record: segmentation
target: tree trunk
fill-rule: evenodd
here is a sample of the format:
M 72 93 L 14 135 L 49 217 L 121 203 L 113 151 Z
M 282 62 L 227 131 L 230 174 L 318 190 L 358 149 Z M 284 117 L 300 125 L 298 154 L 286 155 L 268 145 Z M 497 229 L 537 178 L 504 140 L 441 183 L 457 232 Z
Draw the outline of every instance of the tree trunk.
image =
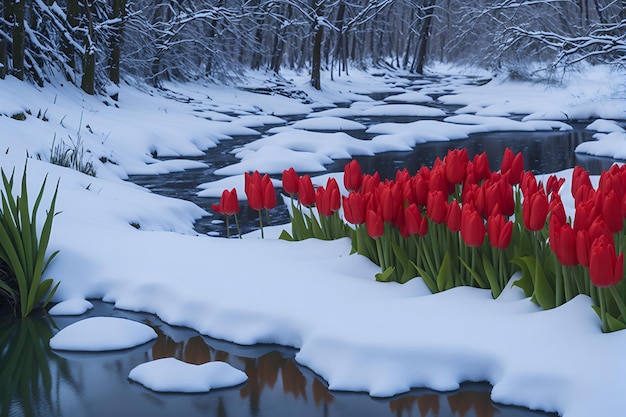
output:
M 311 61 L 311 86 L 318 90 L 321 90 L 321 57 L 323 37 L 323 26 L 317 21 L 313 24 L 314 40 Z M 323 16 L 323 5 L 322 0 L 317 0 L 316 5 L 315 12 L 318 19 Z
M 3 36 L 0 40 L 0 79 L 4 79 L 8 73 L 8 42 Z M 7 23 L 9 22 L 9 17 L 11 13 L 10 8 L 10 0 L 3 0 L 3 16 L 0 17 L 4 18 L 4 22 L 0 22 L 0 31 L 8 37 L 9 35 L 9 28 Z
M 433 7 L 437 1 L 431 0 L 426 3 L 427 7 L 426 15 L 420 31 L 419 47 L 417 51 L 416 61 L 415 66 L 415 72 L 419 74 L 423 74 L 423 70 L 426 59 L 428 47 L 428 43 L 430 36 L 431 29 L 433 17 Z
M 12 18 L 12 35 L 13 41 L 11 50 L 12 54 L 13 74 L 18 79 L 23 80 L 25 75 L 24 71 L 25 51 L 25 35 L 24 26 L 25 2 L 18 0 L 11 0 Z
M 91 10 L 91 5 L 88 0 L 83 0 L 85 15 L 87 22 L 87 31 L 85 39 L 85 50 L 83 58 L 83 74 L 81 82 L 81 87 L 86 93 L 91 95 L 95 94 L 95 46 L 93 40 L 94 33 L 93 26 L 93 22 Z
M 126 0 L 113 0 L 112 19 L 120 19 L 119 23 L 117 23 L 115 28 L 113 29 L 110 41 L 110 48 L 109 77 L 110 81 L 119 86 L 120 78 L 121 43 L 122 42 L 123 20 L 125 16 Z M 116 92 L 112 97 L 114 100 L 118 100 L 118 95 Z
M 315 33 L 312 53 L 311 86 L 318 90 L 321 90 L 321 49 L 323 37 L 323 26 L 316 24 L 315 27 Z

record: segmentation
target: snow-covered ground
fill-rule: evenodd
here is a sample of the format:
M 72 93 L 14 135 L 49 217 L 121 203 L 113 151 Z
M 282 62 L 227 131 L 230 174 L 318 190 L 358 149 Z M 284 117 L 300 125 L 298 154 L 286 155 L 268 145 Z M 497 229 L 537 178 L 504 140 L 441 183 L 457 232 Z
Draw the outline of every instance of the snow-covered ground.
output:
M 377 267 L 361 256 L 351 254 L 348 240 L 288 242 L 276 239 L 282 227 L 267 228 L 264 241 L 255 233 L 241 240 L 196 235 L 192 222 L 207 213 L 192 203 L 161 197 L 123 180 L 130 174 L 156 174 L 203 166 L 183 157 L 198 155 L 233 136 L 257 134 L 253 127 L 283 123 L 281 118 L 343 103 L 347 107 L 328 110 L 321 118 L 311 118 L 295 126 L 282 124 L 236 151 L 240 162 L 220 170 L 227 177 L 215 187 L 205 183 L 205 194 L 241 181 L 241 173 L 254 169 L 277 174 L 292 165 L 297 171 L 323 171 L 331 159 L 409 149 L 423 141 L 460 139 L 472 133 L 499 130 L 567 130 L 571 119 L 588 119 L 598 141 L 580 145 L 578 151 L 626 159 L 626 75 L 592 67 L 557 86 L 495 79 L 482 86 L 471 85 L 464 75 L 449 74 L 437 82 L 410 82 L 396 75 L 376 76 L 355 72 L 348 78 L 324 81 L 321 93 L 308 88 L 305 75 L 289 74 L 294 84 L 312 97 L 311 105 L 279 95 L 262 95 L 226 86 L 172 83 L 166 92 L 130 85 L 122 85 L 118 104 L 83 95 L 70 85 L 39 88 L 10 79 L 0 81 L 0 167 L 20 173 L 28 156 L 29 189 L 34 194 L 47 174 L 49 185 L 59 180 L 59 194 L 50 250 L 61 250 L 45 275 L 62 281 L 54 301 L 70 300 L 57 314 L 89 309 L 81 300 L 95 298 L 114 303 L 118 308 L 154 313 L 170 324 L 190 327 L 208 335 L 242 344 L 277 343 L 300 349 L 295 359 L 325 379 L 331 389 L 365 391 L 374 396 L 389 396 L 421 386 L 454 391 L 462 381 L 490 381 L 494 401 L 556 412 L 569 417 L 621 415 L 626 406 L 622 392 L 626 382 L 625 332 L 603 334 L 589 299 L 581 295 L 560 308 L 542 312 L 516 288 L 509 288 L 495 301 L 488 291 L 461 287 L 432 296 L 418 277 L 405 285 L 375 282 Z M 53 140 L 76 144 L 79 138 L 97 170 L 97 179 L 48 163 Z M 345 132 L 331 133 L 327 130 L 361 128 L 342 117 L 365 115 L 421 115 L 416 123 L 384 123 L 368 128 L 379 135 L 369 142 L 355 139 Z M 140 378 L 143 384 L 155 386 L 161 369 L 183 373 L 190 369 L 168 364 L 150 367 Z M 442 119 L 440 112 L 425 112 L 433 96 L 443 103 L 461 106 L 456 115 Z M 405 95 L 407 104 L 372 100 L 366 93 L 390 91 Z M 251 74 L 247 87 L 263 86 L 262 74 Z M 181 156 L 176 161 L 160 162 L 154 156 Z M 57 348 L 76 346 L 79 334 Z M 208 386 L 229 385 L 211 380 Z M 559 174 L 569 178 L 571 169 Z

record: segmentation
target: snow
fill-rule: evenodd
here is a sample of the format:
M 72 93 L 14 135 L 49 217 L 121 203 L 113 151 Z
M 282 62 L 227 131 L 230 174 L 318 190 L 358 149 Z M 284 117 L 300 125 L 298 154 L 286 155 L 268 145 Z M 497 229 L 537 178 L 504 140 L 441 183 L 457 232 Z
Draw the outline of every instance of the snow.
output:
M 128 319 L 111 317 L 90 317 L 67 326 L 51 338 L 50 347 L 57 350 L 91 352 L 119 350 L 131 348 L 148 342 L 156 338 L 157 334 L 151 327 Z
M 31 87 L 10 77 L 0 82 L 0 167 L 20 173 L 28 154 L 29 191 L 34 195 L 47 174 L 49 185 L 60 181 L 57 208 L 49 249 L 60 251 L 45 274 L 62 281 L 54 298 L 62 312 L 72 311 L 79 300 L 100 299 L 126 310 L 154 313 L 169 324 L 189 327 L 209 336 L 242 344 L 275 343 L 298 348 L 296 360 L 327 381 L 331 389 L 369 392 L 373 396 L 392 396 L 420 386 L 453 391 L 464 381 L 488 381 L 493 385 L 492 398 L 498 402 L 551 411 L 570 417 L 620 415 L 625 408 L 626 364 L 623 351 L 626 331 L 603 335 L 588 298 L 581 296 L 554 310 L 541 311 L 517 289 L 510 287 L 495 301 L 486 290 L 458 288 L 432 296 L 418 277 L 405 285 L 375 282 L 374 274 L 380 270 L 363 256 L 351 255 L 349 240 L 288 242 L 276 239 L 283 227 L 266 227 L 263 241 L 256 232 L 241 240 L 196 235 L 192 222 L 208 213 L 189 202 L 162 197 L 122 180 L 132 173 L 160 173 L 197 167 L 194 161 L 159 162 L 152 155 L 191 157 L 238 135 L 259 134 L 253 127 L 272 124 L 287 115 L 309 113 L 314 109 L 352 103 L 348 108 L 327 110 L 325 117 L 352 117 L 385 105 L 366 96 L 374 92 L 410 93 L 414 89 L 427 96 L 446 94 L 438 100 L 465 108 L 446 120 L 421 120 L 409 123 L 379 123 L 367 128 L 373 140 L 356 139 L 345 132 L 308 132 L 284 125 L 234 150 L 239 162 L 215 171 L 226 178 L 201 187 L 200 194 L 215 195 L 222 189 L 236 187 L 241 198 L 244 172 L 254 170 L 279 174 L 288 167 L 325 175 L 342 175 L 324 172 L 333 159 L 411 149 L 420 142 L 457 140 L 479 131 L 568 129 L 573 114 L 588 121 L 598 140 L 581 144 L 576 151 L 626 159 L 626 135 L 617 127 L 626 109 L 623 78 L 594 67 L 559 86 L 507 81 L 497 78 L 482 86 L 470 85 L 473 79 L 451 73 L 438 80 L 402 87 L 396 75 L 376 77 L 354 70 L 349 79 L 323 80 L 324 91 L 311 90 L 304 75 L 288 74 L 312 99 L 312 105 L 278 95 L 269 96 L 213 84 L 168 84 L 166 93 L 143 86 L 120 85 L 119 108 L 103 105 L 97 97 L 84 96 L 71 86 Z M 85 350 L 124 349 L 156 338 L 151 328 L 129 320 L 97 317 L 83 320 L 58 332 L 50 341 L 52 348 Z M 79 134 L 97 170 L 96 178 L 48 163 L 53 138 L 77 138 Z M 166 390 L 183 390 L 195 383 L 198 370 L 169 361 L 148 363 L 135 370 L 140 383 L 157 390 L 164 371 L 168 376 Z M 210 390 L 225 381 L 221 375 L 200 377 Z M 54 190 L 49 186 L 42 201 L 41 215 Z M 14 120 L 9 116 L 28 109 L 25 121 Z M 563 200 L 571 214 L 573 202 L 565 194 Z M 521 120 L 508 120 L 507 115 L 521 115 Z M 558 173 L 569 180 L 571 170 Z M 250 86 L 262 80 L 249 78 Z M 48 121 L 36 115 L 40 109 Z
M 79 298 L 69 299 L 65 301 L 58 303 L 49 309 L 48 313 L 51 315 L 67 316 L 76 315 L 81 315 L 93 308 L 93 304 L 87 300 Z
M 248 380 L 245 373 L 224 362 L 215 361 L 199 365 L 186 363 L 173 358 L 163 358 L 141 364 L 132 369 L 129 374 L 129 379 L 137 382 L 154 391 L 163 392 L 201 393 L 216 389 L 239 385 Z
M 320 117 L 300 120 L 292 124 L 291 127 L 298 129 L 318 131 L 338 131 L 361 130 L 365 130 L 366 127 L 361 123 L 344 119 L 337 117 L 328 116 L 326 117 Z

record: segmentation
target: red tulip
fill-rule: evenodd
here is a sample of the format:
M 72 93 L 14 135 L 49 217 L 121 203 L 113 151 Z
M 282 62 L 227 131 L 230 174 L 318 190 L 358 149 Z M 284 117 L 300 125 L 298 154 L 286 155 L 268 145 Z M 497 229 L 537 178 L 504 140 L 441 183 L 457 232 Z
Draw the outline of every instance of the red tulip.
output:
M 384 222 L 392 222 L 395 217 L 395 210 L 400 206 L 399 202 L 395 200 L 393 190 L 391 184 L 387 184 L 379 187 L 379 193 L 380 213 Z
M 611 191 L 611 190 L 615 192 L 620 200 L 623 198 L 625 193 L 622 175 L 618 168 L 612 168 L 618 166 L 613 165 L 609 171 L 604 171 L 600 176 L 599 182 L 598 189 L 599 190 L 606 194 Z
M 593 199 L 596 194 L 595 190 L 588 184 L 581 184 L 575 193 L 574 196 L 575 207 L 578 207 L 579 204 Z
M 555 217 L 551 217 L 550 220 L 551 231 L 550 236 L 550 246 L 562 265 L 569 266 L 574 266 L 579 264 L 576 248 L 576 233 L 569 223 L 565 223 L 560 225 L 556 222 L 560 221 Z
M 362 194 L 353 192 L 348 195 L 348 197 L 343 196 L 343 202 L 344 214 L 346 221 L 352 224 L 356 225 L 365 223 L 366 207 L 364 198 Z
M 491 172 L 489 167 L 489 163 L 486 152 L 475 155 L 473 159 L 473 169 L 476 180 L 479 181 L 489 178 Z
M 426 206 L 428 197 L 430 172 L 428 169 L 427 173 L 421 169 L 413 178 L 412 181 L 413 187 L 416 203 L 420 206 Z
M 417 234 L 419 234 L 422 228 L 422 222 L 427 223 L 426 219 L 422 217 L 422 216 L 416 204 L 409 204 L 404 211 L 404 227 L 403 236 L 408 237 Z
M 605 194 L 601 200 L 601 209 L 602 215 L 612 233 L 620 232 L 624 228 L 621 203 L 621 199 L 614 190 L 610 190 L 608 194 Z
M 268 174 L 265 174 L 262 179 L 263 195 L 263 208 L 270 210 L 276 207 L 277 202 L 276 201 L 276 194 L 274 186 Z
M 576 210 L 574 220 L 574 228 L 577 232 L 581 230 L 588 230 L 592 223 L 597 218 L 599 214 L 593 200 L 586 200 L 581 202 L 576 205 Z
M 440 164 L 435 168 L 434 166 L 430 173 L 430 179 L 428 184 L 430 192 L 435 191 L 443 191 L 447 196 L 449 189 L 448 191 L 449 184 L 446 177 L 446 172 L 445 165 Z
M 254 210 L 260 210 L 264 207 L 264 203 L 263 192 L 256 183 L 252 182 L 248 184 L 246 193 L 248 198 L 248 205 Z
M 525 198 L 522 207 L 524 224 L 527 229 L 531 231 L 540 231 L 545 225 L 549 206 L 547 197 L 542 189 L 537 192 Z
M 377 171 L 372 175 L 367 174 L 362 176 L 361 192 L 364 194 L 375 190 L 379 186 L 380 182 L 380 175 Z
M 524 158 L 521 152 L 515 155 L 507 146 L 504 153 L 501 165 L 501 169 L 500 171 L 507 179 L 511 185 L 515 185 L 520 183 L 522 176 L 524 172 Z
M 578 262 L 585 267 L 589 267 L 589 257 L 592 243 L 587 230 L 581 230 L 576 233 L 576 254 Z
M 434 222 L 440 224 L 445 222 L 448 210 L 447 205 L 447 194 L 440 190 L 438 190 L 429 192 L 428 196 L 427 205 L 427 213 L 429 218 Z
M 340 208 L 340 194 L 336 180 L 333 178 L 329 178 L 326 188 L 322 187 L 318 187 L 315 197 L 317 210 L 322 216 L 330 216 Z
M 298 195 L 300 203 L 304 206 L 309 207 L 313 206 L 315 203 L 315 193 L 312 181 L 308 174 L 306 174 L 300 178 Z
M 546 194 L 551 195 L 549 194 L 555 193 L 553 194 L 558 194 L 560 189 L 564 183 L 565 182 L 565 178 L 557 178 L 556 175 L 550 175 L 546 183 Z
M 566 224 L 567 220 L 566 212 L 559 194 L 553 193 L 550 201 L 549 208 L 550 216 L 555 218 L 559 221 L 559 225 Z
M 464 205 L 462 209 L 461 222 L 461 237 L 468 246 L 481 246 L 484 241 L 486 231 L 483 219 L 477 211 L 470 205 Z
M 282 176 L 282 187 L 284 191 L 288 194 L 292 196 L 298 193 L 299 189 L 299 177 L 295 170 L 292 167 L 287 170 L 284 170 Z
M 504 215 L 500 214 L 490 215 L 487 221 L 487 233 L 491 246 L 501 249 L 505 249 L 509 246 L 512 234 L 513 226 L 513 222 L 506 220 Z
M 590 263 L 589 268 L 589 275 L 592 282 L 596 287 L 607 287 L 614 286 L 622 280 L 624 267 L 623 252 L 616 256 L 615 249 L 603 235 L 592 243 L 589 259 Z
M 592 189 L 593 189 L 588 172 L 584 168 L 580 166 L 576 166 L 573 171 L 572 175 L 571 192 L 572 196 L 575 197 L 582 185 L 583 186 L 587 186 Z
M 460 206 L 456 200 L 454 200 L 448 205 L 448 209 L 446 219 L 446 223 L 449 230 L 454 233 L 458 232 L 460 230 L 461 218 L 461 210 Z
M 363 178 L 362 170 L 357 160 L 353 160 L 344 166 L 344 175 L 343 179 L 345 188 L 349 191 L 357 191 L 361 189 Z
M 212 209 L 217 212 L 226 215 L 233 215 L 238 213 L 240 209 L 236 191 L 235 187 L 231 191 L 225 190 L 223 192 L 219 204 L 212 204 Z
M 460 184 L 464 180 L 466 173 L 466 167 L 469 161 L 468 153 L 466 147 L 461 149 L 449 150 L 445 158 L 445 164 L 446 178 L 449 184 Z
M 534 174 L 530 171 L 526 171 L 523 176 L 520 186 L 524 197 L 525 198 L 538 192 L 539 188 L 538 183 Z
M 382 236 L 384 232 L 384 223 L 381 216 L 378 213 L 371 210 L 368 210 L 366 214 L 366 228 L 368 233 L 371 238 L 376 239 Z
M 608 226 L 605 220 L 599 217 L 593 221 L 588 230 L 590 240 L 592 242 L 601 236 L 603 236 L 612 244 L 614 244 L 614 240 L 613 235 Z

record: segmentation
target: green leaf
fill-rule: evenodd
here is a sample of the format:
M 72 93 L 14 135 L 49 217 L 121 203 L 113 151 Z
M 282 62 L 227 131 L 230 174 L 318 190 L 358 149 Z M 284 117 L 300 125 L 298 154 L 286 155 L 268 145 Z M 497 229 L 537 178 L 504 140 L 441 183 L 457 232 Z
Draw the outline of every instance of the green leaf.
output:
M 459 256 L 459 260 L 462 264 L 472 276 L 481 287 L 482 288 L 486 288 L 487 286 L 485 285 L 483 280 L 481 276 L 469 265 L 460 257 Z
M 617 319 L 607 312 L 607 319 L 610 333 L 611 332 L 618 331 L 626 329 L 626 324 L 623 322 Z M 601 314 L 600 307 L 593 304 L 592 308 L 601 319 Z
M 436 280 L 437 286 L 440 291 L 448 290 L 454 287 L 454 280 L 449 253 L 450 252 L 446 252 L 442 261 L 441 266 L 438 272 Z
M 500 294 L 502 290 L 500 286 L 497 274 L 493 266 L 485 254 L 483 254 L 483 268 L 490 285 L 493 298 L 496 299 Z
M 375 277 L 377 281 L 384 282 L 390 282 L 392 274 L 395 272 L 395 267 L 391 266 L 384 271 L 380 273 L 375 274 Z
M 437 287 L 435 279 L 428 274 L 425 270 L 415 264 L 415 263 L 411 262 L 413 266 L 418 272 L 422 278 L 425 283 L 433 294 L 439 292 L 438 288 Z
M 527 264 L 523 261 L 522 257 L 516 257 L 511 260 L 511 262 L 520 267 L 522 274 L 522 278 L 516 280 L 513 284 L 523 290 L 526 297 L 531 297 L 534 291 L 534 284 L 532 279 L 532 275 L 529 270 Z
M 405 251 L 398 245 L 394 242 L 392 242 L 392 247 L 396 260 L 402 267 L 402 273 L 400 274 L 399 281 L 401 283 L 406 283 L 411 279 L 415 277 L 415 270 Z
M 548 281 L 546 277 L 542 263 L 533 257 L 529 256 L 515 258 L 514 261 L 518 259 L 527 266 L 523 268 L 523 272 L 530 274 L 532 280 L 533 286 L 532 300 L 534 301 L 545 310 L 554 308 L 556 305 L 556 298 L 554 290 Z
M 279 235 L 279 239 L 289 241 L 295 241 L 295 240 L 286 230 L 282 230 L 281 234 Z

